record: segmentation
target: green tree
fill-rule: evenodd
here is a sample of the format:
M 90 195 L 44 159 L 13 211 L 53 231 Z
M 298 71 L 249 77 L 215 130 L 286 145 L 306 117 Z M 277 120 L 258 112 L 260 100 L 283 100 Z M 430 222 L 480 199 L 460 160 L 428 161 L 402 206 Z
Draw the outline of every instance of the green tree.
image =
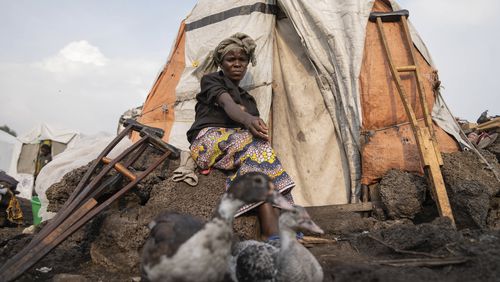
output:
M 9 134 L 15 137 L 17 137 L 17 135 L 15 131 L 7 126 L 8 125 L 2 125 L 4 126 L 0 126 L 0 130 L 4 131 Z

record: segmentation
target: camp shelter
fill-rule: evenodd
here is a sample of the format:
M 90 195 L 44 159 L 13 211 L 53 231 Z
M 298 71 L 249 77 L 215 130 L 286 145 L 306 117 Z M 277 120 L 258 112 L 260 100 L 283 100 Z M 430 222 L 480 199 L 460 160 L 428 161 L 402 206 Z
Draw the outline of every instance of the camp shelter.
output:
M 13 156 L 14 151 L 16 147 L 19 143 L 15 136 L 13 136 L 6 132 L 2 130 L 0 130 L 0 170 L 2 170 L 9 174 L 10 174 L 11 167 Z
M 143 111 L 139 121 L 166 130 L 164 140 L 187 151 L 189 146 L 185 134 L 194 120 L 195 95 L 199 92 L 200 66 L 204 66 L 210 58 L 210 53 L 220 41 L 237 32 L 244 32 L 256 40 L 256 66 L 250 65 L 247 74 L 240 85 L 256 98 L 261 116 L 270 126 L 273 146 L 285 167 L 297 184 L 292 194 L 299 205 L 312 206 L 352 203 L 359 201 L 361 184 L 374 184 L 391 168 L 417 172 L 422 172 L 417 149 L 402 103 L 397 93 L 375 24 L 369 21 L 371 11 L 395 11 L 401 9 L 396 2 L 379 0 L 323 0 L 311 1 L 277 0 L 246 1 L 240 0 L 200 0 L 180 26 L 178 34 L 166 64 L 156 80 L 143 106 Z M 418 51 L 417 63 L 423 78 L 426 103 L 431 111 L 440 150 L 445 153 L 455 151 L 467 145 L 460 135 L 459 128 L 439 92 L 439 81 L 436 69 L 428 50 L 415 29 L 410 25 L 412 42 Z M 384 23 L 389 47 L 397 64 L 406 65 L 409 53 L 402 43 L 403 31 L 399 23 Z M 418 119 L 422 121 L 422 111 L 418 105 L 414 77 L 407 75 L 401 78 Z
M 14 155 L 15 171 L 13 176 L 20 182 L 17 190 L 20 191 L 20 196 L 26 198 L 31 198 L 31 193 L 34 183 L 34 175 L 36 167 L 36 164 L 42 142 L 50 143 L 51 147 L 51 154 L 52 158 L 64 151 L 69 144 L 74 141 L 79 134 L 76 130 L 68 130 L 58 129 L 52 126 L 45 124 L 41 124 L 32 128 L 31 130 L 17 138 L 22 145 L 13 153 Z

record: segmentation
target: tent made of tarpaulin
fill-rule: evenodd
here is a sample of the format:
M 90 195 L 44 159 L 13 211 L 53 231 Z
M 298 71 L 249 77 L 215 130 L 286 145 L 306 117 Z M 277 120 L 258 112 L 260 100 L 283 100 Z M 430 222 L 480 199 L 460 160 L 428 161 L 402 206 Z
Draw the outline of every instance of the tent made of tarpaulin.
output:
M 27 133 L 19 137 L 18 140 L 23 144 L 17 163 L 17 172 L 22 173 L 35 174 L 35 165 L 37 157 L 38 156 L 40 147 L 43 141 L 50 141 L 51 147 L 51 155 L 53 157 L 64 151 L 69 142 L 73 140 L 73 138 L 79 134 L 77 131 L 56 129 L 46 124 L 42 124 L 33 128 Z
M 17 138 L 4 131 L 0 130 L 0 170 L 2 170 L 10 174 L 11 167 L 13 156 L 14 151 L 16 147 L 20 142 L 17 139 Z
M 222 1 L 200 0 L 181 25 L 168 60 L 153 86 L 144 104 L 140 122 L 165 129 L 164 140 L 184 150 L 190 149 L 185 135 L 194 120 L 195 95 L 199 92 L 199 66 L 205 63 L 211 50 L 222 40 L 237 32 L 244 32 L 256 40 L 257 65 L 249 67 L 247 74 L 240 85 L 256 98 L 261 116 L 272 127 L 272 143 L 285 168 L 298 185 L 292 194 L 298 204 L 309 206 L 351 203 L 359 200 L 361 184 L 373 184 L 392 168 L 422 173 L 416 144 L 390 72 L 375 25 L 367 19 L 372 11 L 388 11 L 401 9 L 395 1 L 339 0 L 297 1 L 291 0 L 269 0 L 265 1 L 233 0 Z M 426 47 L 414 28 L 410 25 L 412 41 L 418 50 L 417 63 L 422 74 L 427 104 L 432 114 L 440 150 L 444 152 L 456 151 L 464 142 L 459 133 L 459 128 L 439 93 L 437 72 Z M 390 50 L 397 64 L 407 65 L 409 54 L 402 43 L 403 29 L 396 23 L 384 23 Z M 402 79 L 418 119 L 423 116 L 417 100 L 414 78 L 408 75 Z
M 79 135 L 78 131 L 72 130 L 58 129 L 52 126 L 45 124 L 41 124 L 32 128 L 31 130 L 17 138 L 21 145 L 13 154 L 14 170 L 16 171 L 10 171 L 19 182 L 17 190 L 20 192 L 20 196 L 26 198 L 31 198 L 31 194 L 34 184 L 34 175 L 36 168 L 36 164 L 42 142 L 46 141 L 50 141 L 52 158 L 64 151 L 69 143 L 73 142 Z

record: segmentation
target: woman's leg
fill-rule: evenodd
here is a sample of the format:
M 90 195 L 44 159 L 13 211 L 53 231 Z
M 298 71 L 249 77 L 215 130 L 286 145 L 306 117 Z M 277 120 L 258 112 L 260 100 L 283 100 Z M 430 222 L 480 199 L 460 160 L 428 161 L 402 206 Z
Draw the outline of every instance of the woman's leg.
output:
M 264 203 L 258 207 L 258 216 L 260 224 L 261 236 L 261 240 L 266 240 L 270 237 L 279 235 L 279 229 L 278 225 L 279 215 L 279 209 L 275 208 L 269 203 Z
M 201 168 L 205 169 L 212 167 L 224 170 L 231 170 L 235 173 L 227 179 L 226 184 L 227 189 L 235 178 L 249 172 L 256 171 L 264 173 L 272 179 L 275 186 L 278 191 L 285 193 L 290 202 L 294 203 L 289 192 L 294 185 L 293 181 L 284 170 L 274 152 L 269 142 L 253 137 L 251 133 L 246 130 L 236 129 L 214 128 L 209 130 L 205 130 L 204 134 L 200 133 L 201 136 L 194 141 L 191 147 L 192 157 Z M 266 202 L 260 206 L 256 203 L 247 205 L 240 210 L 237 215 L 238 216 L 258 206 L 257 211 L 261 228 L 261 236 L 265 240 L 274 235 L 278 235 L 279 231 L 278 224 L 279 210 Z

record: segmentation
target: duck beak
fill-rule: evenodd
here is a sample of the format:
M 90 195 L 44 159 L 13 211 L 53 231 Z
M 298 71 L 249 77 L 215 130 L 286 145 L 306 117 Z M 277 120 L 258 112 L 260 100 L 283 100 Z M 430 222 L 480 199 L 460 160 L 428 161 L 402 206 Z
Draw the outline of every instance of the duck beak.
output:
M 276 190 L 272 190 L 274 191 L 270 194 L 268 198 L 268 202 L 270 202 L 275 206 L 283 210 L 291 211 L 295 208 Z
M 315 223 L 310 219 L 306 219 L 300 223 L 300 227 L 308 231 L 318 234 L 324 234 L 324 231 Z

